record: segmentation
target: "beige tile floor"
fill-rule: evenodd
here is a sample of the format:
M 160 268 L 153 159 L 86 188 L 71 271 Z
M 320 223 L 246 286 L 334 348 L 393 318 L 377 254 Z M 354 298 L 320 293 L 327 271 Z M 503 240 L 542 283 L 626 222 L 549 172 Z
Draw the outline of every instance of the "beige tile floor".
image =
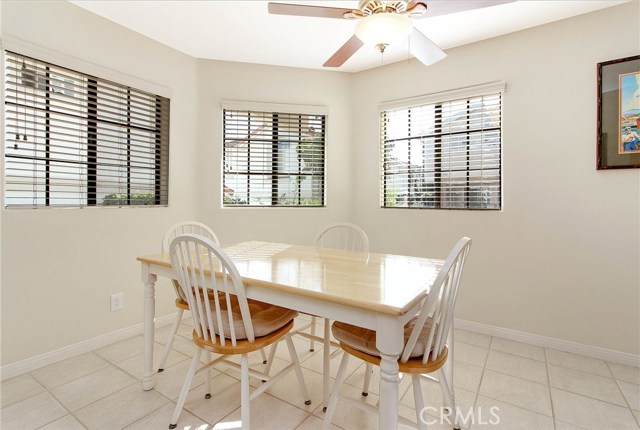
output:
M 613 363 L 457 329 L 455 335 L 454 385 L 458 407 L 465 418 L 462 426 L 468 430 L 486 429 L 533 430 L 638 430 L 640 419 L 640 368 Z M 145 393 L 141 387 L 143 337 L 136 337 L 60 362 L 2 382 L 0 402 L 0 427 L 4 430 L 69 430 L 82 429 L 129 430 L 166 429 L 188 365 L 192 345 L 175 341 L 166 370 L 157 376 L 155 389 Z M 295 341 L 313 404 L 304 406 L 293 372 L 253 402 L 251 407 L 253 429 L 304 430 L 319 429 L 322 422 L 322 347 L 317 344 L 315 352 L 308 352 L 308 341 L 296 336 Z M 204 400 L 204 374 L 195 379 L 177 427 L 182 430 L 238 429 L 240 399 L 238 373 L 230 369 L 221 368 L 213 371 L 212 399 Z M 333 429 L 355 430 L 377 428 L 377 418 L 341 402 L 336 412 Z M 373 374 L 370 396 L 360 397 L 365 365 L 352 358 L 342 394 L 376 404 L 379 378 Z M 426 381 L 423 385 L 423 395 L 428 408 L 424 416 L 433 430 L 450 429 L 450 425 L 438 421 L 442 398 L 438 383 Z M 400 414 L 414 419 L 413 394 L 407 378 L 400 385 Z M 282 368 L 288 361 L 287 349 L 282 344 L 278 349 L 273 369 Z M 156 330 L 156 341 L 164 343 L 169 327 Z M 331 376 L 335 377 L 340 359 L 333 359 Z M 156 343 L 156 358 L 161 354 L 162 344 Z M 256 354 L 251 357 L 253 363 L 259 363 L 262 359 Z M 181 333 L 189 334 L 189 325 L 183 325 Z

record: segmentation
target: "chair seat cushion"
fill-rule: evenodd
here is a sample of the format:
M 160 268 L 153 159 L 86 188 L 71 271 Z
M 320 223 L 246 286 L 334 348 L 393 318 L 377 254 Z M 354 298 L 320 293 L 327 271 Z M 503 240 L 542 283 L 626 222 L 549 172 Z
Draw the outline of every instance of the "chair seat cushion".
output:
M 255 337 L 260 337 L 268 335 L 278 330 L 286 325 L 298 315 L 297 311 L 258 301 L 249 299 L 248 304 L 252 322 Z M 233 321 L 236 339 L 247 339 L 247 335 L 236 295 L 230 295 L 231 306 L 233 317 Z M 221 317 L 224 336 L 231 339 L 229 321 L 227 310 L 227 302 L 221 293 L 220 301 L 220 305 L 222 313 Z M 218 328 L 215 306 L 212 302 L 212 316 L 214 323 L 214 331 L 220 336 L 220 331 Z
M 336 321 L 332 326 L 332 334 L 339 342 L 343 343 L 352 348 L 375 356 L 381 356 L 376 347 L 376 331 Z M 424 354 L 432 324 L 432 318 L 427 318 L 416 343 L 409 357 L 418 357 Z M 404 343 L 406 343 L 412 332 L 417 320 L 417 315 L 407 323 L 404 328 Z

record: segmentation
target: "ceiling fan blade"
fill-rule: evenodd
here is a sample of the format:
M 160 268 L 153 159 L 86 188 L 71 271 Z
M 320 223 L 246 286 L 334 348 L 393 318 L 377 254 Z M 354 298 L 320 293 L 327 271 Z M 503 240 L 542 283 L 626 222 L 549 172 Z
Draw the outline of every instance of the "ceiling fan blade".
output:
M 493 6 L 514 2 L 516 0 L 458 0 L 454 1 L 446 0 L 432 0 L 427 2 L 427 12 L 420 17 L 430 17 L 448 14 L 470 10 Z M 418 4 L 424 2 L 418 1 L 412 1 L 407 4 L 407 10 L 410 10 Z
M 348 12 L 352 12 L 352 9 L 304 5 L 280 3 L 268 3 L 268 12 L 272 14 L 317 17 L 328 18 L 337 18 L 342 19 L 344 14 Z
M 445 58 L 448 55 L 423 34 L 414 27 L 410 36 L 410 53 L 426 66 L 429 66 Z
M 324 67 L 340 67 L 358 50 L 365 44 L 355 35 L 354 35 L 323 64 Z

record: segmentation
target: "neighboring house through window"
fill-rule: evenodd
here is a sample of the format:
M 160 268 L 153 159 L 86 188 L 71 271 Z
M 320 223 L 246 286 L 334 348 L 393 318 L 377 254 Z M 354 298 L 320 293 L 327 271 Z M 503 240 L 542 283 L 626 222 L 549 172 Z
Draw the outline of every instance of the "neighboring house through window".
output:
M 382 104 L 381 109 L 381 157 L 382 169 L 381 192 L 381 206 L 388 208 L 455 209 L 501 209 L 501 150 L 502 136 L 501 127 L 503 83 L 496 83 Z
M 170 99 L 164 97 L 19 54 L 6 51 L 5 56 L 5 207 L 10 208 L 164 205 L 168 203 L 169 122 Z
M 259 206 L 282 207 L 325 206 L 325 151 L 326 117 L 325 108 L 282 105 L 244 104 L 240 102 L 223 102 L 223 206 Z

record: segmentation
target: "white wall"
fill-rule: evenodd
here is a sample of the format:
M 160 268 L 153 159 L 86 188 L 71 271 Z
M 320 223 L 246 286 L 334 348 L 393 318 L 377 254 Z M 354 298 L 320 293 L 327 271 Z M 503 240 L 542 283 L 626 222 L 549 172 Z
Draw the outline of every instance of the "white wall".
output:
M 449 59 L 430 68 L 405 62 L 354 75 L 192 59 L 67 3 L 1 1 L 2 33 L 172 89 L 170 208 L 133 209 L 1 210 L 1 309 L 2 366 L 136 324 L 142 321 L 142 288 L 136 256 L 156 250 L 165 228 L 179 219 L 195 218 L 212 225 L 224 243 L 252 239 L 309 243 L 319 226 L 338 219 L 354 220 L 367 230 L 374 250 L 444 257 L 459 235 L 468 234 L 475 240 L 457 312 L 460 318 L 638 354 L 640 180 L 637 171 L 595 172 L 595 63 L 638 53 L 638 2 L 449 51 Z M 380 210 L 379 189 L 377 104 L 384 101 L 497 80 L 506 80 L 504 135 L 504 211 L 492 212 Z M 327 209 L 220 209 L 221 115 L 219 104 L 222 99 L 329 106 Z M 158 316 L 173 312 L 171 287 L 157 287 Z M 109 295 L 125 292 L 125 310 L 109 313 Z
M 142 286 L 136 256 L 157 251 L 165 229 L 178 220 L 196 219 L 210 224 L 224 243 L 253 239 L 310 243 L 316 230 L 330 221 L 349 218 L 350 174 L 351 101 L 348 83 L 353 77 L 347 74 L 193 59 L 65 2 L 22 2 L 2 1 L 2 37 L 17 38 L 47 49 L 166 87 L 171 89 L 170 208 L 113 209 L 103 208 L 60 210 L 2 210 L 2 276 L 1 307 L 2 366 L 137 324 L 142 321 Z M 320 105 L 329 107 L 327 162 L 328 207 L 320 209 L 221 209 L 220 190 L 222 140 L 220 103 L 222 99 L 295 104 Z M 157 316 L 173 313 L 172 289 L 159 282 L 156 290 Z M 118 292 L 125 293 L 125 310 L 115 313 L 109 312 L 109 295 Z
M 201 61 L 199 72 L 200 108 L 200 146 L 198 170 L 198 188 L 201 199 L 201 218 L 214 228 L 223 243 L 251 240 L 275 241 L 310 244 L 320 227 L 330 222 L 348 219 L 350 215 L 351 174 L 353 166 L 351 158 L 351 89 L 352 75 L 341 73 L 216 61 Z M 222 110 L 219 103 L 223 100 L 233 100 L 274 103 L 325 106 L 329 109 L 327 124 L 326 208 L 221 208 Z
M 197 136 L 197 61 L 63 1 L 34 1 L 24 2 L 2 1 L 2 37 L 11 36 L 69 56 L 171 89 L 170 208 L 117 209 L 111 208 L 31 210 L 2 210 L 2 271 L 1 310 L 2 366 L 11 363 L 140 323 L 142 319 L 143 299 L 139 265 L 135 256 L 159 250 L 161 237 L 167 227 L 178 220 L 197 216 L 196 176 L 191 173 L 200 142 Z M 158 315 L 165 315 L 173 311 L 172 290 L 168 287 L 157 289 Z M 110 314 L 110 294 L 124 292 L 125 310 Z
M 457 306 L 456 318 L 637 354 L 640 347 L 640 175 L 638 170 L 604 171 L 595 170 L 596 146 L 596 63 L 640 53 L 639 2 L 635 2 L 448 51 L 448 59 L 426 69 L 414 60 L 359 73 L 354 81 L 355 123 L 360 125 L 354 130 L 354 160 L 358 160 L 353 182 L 356 193 L 354 220 L 368 232 L 373 250 L 444 257 L 460 236 L 469 235 L 474 241 Z M 379 209 L 378 103 L 501 80 L 507 83 L 503 107 L 503 211 L 489 212 Z

